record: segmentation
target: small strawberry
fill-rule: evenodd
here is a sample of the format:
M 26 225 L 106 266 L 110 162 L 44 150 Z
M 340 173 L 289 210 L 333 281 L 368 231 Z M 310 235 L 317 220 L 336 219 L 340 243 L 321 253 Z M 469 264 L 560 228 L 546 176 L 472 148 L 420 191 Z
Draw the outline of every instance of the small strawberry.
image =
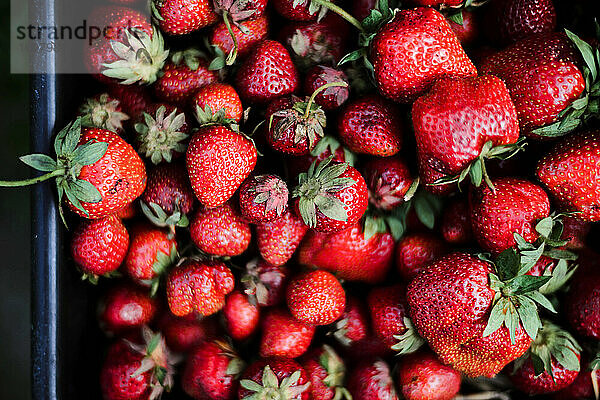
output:
M 104 296 L 101 301 L 99 307 L 99 318 L 102 329 L 109 334 L 122 334 L 134 330 L 138 330 L 152 321 L 156 314 L 158 306 L 157 301 L 150 297 L 148 290 L 135 286 L 126 284 L 122 284 L 111 288 Z
M 445 400 L 451 400 L 459 392 L 461 381 L 461 375 L 452 368 L 441 363 L 437 357 L 432 353 L 428 351 L 420 351 L 420 352 L 408 355 L 399 362 L 399 367 L 397 371 L 398 377 L 398 385 L 402 394 L 406 400 L 422 400 L 426 399 Z
M 218 322 L 213 318 L 201 318 L 193 313 L 183 317 L 176 317 L 167 309 L 158 321 L 158 326 L 165 338 L 168 348 L 176 352 L 183 353 L 187 353 L 204 341 L 218 337 L 220 333 Z
M 172 35 L 185 35 L 211 25 L 218 21 L 217 15 L 213 10 L 212 4 L 207 0 L 152 0 L 151 6 L 152 10 L 153 18 L 163 32 Z
M 252 303 L 246 294 L 239 291 L 234 291 L 226 297 L 223 313 L 225 323 L 226 331 L 234 340 L 241 341 L 245 340 L 253 334 L 258 326 L 260 313 L 257 305 Z
M 125 258 L 129 245 L 129 235 L 127 230 L 120 219 L 114 215 L 94 220 L 83 220 L 74 232 L 71 241 L 71 256 L 81 271 L 93 281 L 97 280 L 98 276 L 109 274 L 117 270 Z
M 346 373 L 346 368 L 343 361 L 329 345 L 323 345 L 323 346 L 311 352 L 303 357 L 302 365 L 308 376 L 311 383 L 310 390 L 313 399 L 326 400 L 351 400 L 351 396 L 346 388 L 343 387 Z
M 211 126 L 202 128 L 194 134 L 187 149 L 186 162 L 191 184 L 197 197 L 205 207 L 216 207 L 226 202 L 234 193 L 245 179 L 250 175 L 256 163 L 257 155 L 256 149 L 250 140 L 245 137 L 222 126 Z
M 269 222 L 281 217 L 283 213 L 287 210 L 288 198 L 288 191 L 286 183 L 276 175 L 256 175 L 249 178 L 240 186 L 239 193 L 239 205 L 241 214 L 245 219 L 251 223 L 258 224 Z
M 395 252 L 396 268 L 403 279 L 407 282 L 416 276 L 416 274 L 429 264 L 447 253 L 448 249 L 446 244 L 435 235 L 428 233 L 415 233 L 404 236 L 397 244 Z
M 287 310 L 279 309 L 269 309 L 261 320 L 262 328 L 262 335 L 260 343 L 260 357 L 269 357 L 276 356 L 294 358 L 298 357 L 305 353 L 310 345 L 314 334 L 315 329 L 314 325 L 310 325 L 296 320 Z
M 246 268 L 246 273 L 241 280 L 245 287 L 245 293 L 251 297 L 251 301 L 263 307 L 273 306 L 281 303 L 285 296 L 285 290 L 290 272 L 285 266 L 278 266 L 270 264 L 263 260 L 256 259 L 247 263 Z
M 189 227 L 192 240 L 197 247 L 203 252 L 209 254 L 217 256 L 235 256 L 241 254 L 248 248 L 251 237 L 251 228 L 229 203 L 226 203 L 216 208 L 207 208 L 201 207 L 196 213 L 192 219 Z
M 600 274 L 597 262 L 597 255 L 594 254 L 594 261 L 583 264 L 574 277 L 568 294 L 565 298 L 565 308 L 567 320 L 575 331 L 582 336 L 596 339 L 600 339 Z
M 390 375 L 390 370 L 385 361 L 377 359 L 372 361 L 363 361 L 359 363 L 349 375 L 348 384 L 348 389 L 354 400 L 378 400 L 382 399 L 391 400 L 399 400 L 398 396 L 394 387 L 394 383 Z
M 346 303 L 346 306 L 340 319 L 335 324 L 333 335 L 339 343 L 346 347 L 353 346 L 368 338 L 370 332 L 369 315 L 366 306 L 356 297 L 348 295 Z
M 460 16 L 456 19 L 449 16 L 446 17 L 451 28 L 457 37 L 462 46 L 468 46 L 475 42 L 479 36 L 480 26 L 479 28 L 480 23 L 474 12 L 466 9 L 463 9 L 455 15 L 459 15 Z
M 238 400 L 264 399 L 270 398 L 284 400 L 310 400 L 310 381 L 304 369 L 295 361 L 289 358 L 275 358 L 259 359 L 248 367 L 241 378 L 237 396 Z
M 539 0 L 535 1 L 521 0 L 500 0 L 492 3 L 486 8 L 484 18 L 486 30 L 486 35 L 495 43 L 502 46 L 513 43 L 537 33 L 549 33 L 555 31 L 557 15 L 552 0 Z
M 149 108 L 147 112 L 143 112 L 140 122 L 135 124 L 135 129 L 137 133 L 138 151 L 147 158 L 151 160 L 153 164 L 158 164 L 164 161 L 169 162 L 175 157 L 184 152 L 186 147 L 182 142 L 188 137 L 189 129 L 185 114 L 172 105 L 159 103 Z
M 473 238 L 473 234 L 471 226 L 470 213 L 468 202 L 463 199 L 452 201 L 446 208 L 445 208 L 440 229 L 443 237 L 446 242 L 452 244 L 468 244 Z
M 108 93 L 103 93 L 93 97 L 85 99 L 84 103 L 80 106 L 78 112 L 82 119 L 81 123 L 83 127 L 89 127 L 105 129 L 121 134 L 124 132 L 123 125 L 123 121 L 129 120 L 129 116 L 122 111 L 122 107 L 119 100 L 110 96 Z
M 139 119 L 144 111 L 148 109 L 153 104 L 153 100 L 147 87 L 136 85 L 129 85 L 113 84 L 108 86 L 108 91 L 111 96 L 119 101 L 124 112 L 130 117 L 130 121 L 135 121 Z
M 307 272 L 293 278 L 288 284 L 286 294 L 287 303 L 291 313 L 297 320 L 308 324 L 319 325 L 326 325 L 335 322 L 342 314 L 344 310 L 346 301 L 345 292 L 339 281 L 330 272 L 316 270 Z
M 367 95 L 346 105 L 338 119 L 338 132 L 342 142 L 353 152 L 358 153 L 386 157 L 396 154 L 400 150 L 402 143 L 402 122 L 399 117 L 398 111 L 393 104 L 376 95 Z
M 324 90 L 320 92 L 315 96 L 314 101 L 324 109 L 328 111 L 337 109 L 345 103 L 349 96 L 349 89 L 348 87 L 349 81 L 346 75 L 343 71 L 323 65 L 316 65 L 308 71 L 304 80 L 304 91 L 306 95 L 310 95 L 322 86 L 332 83 L 340 83 L 340 85 L 333 86 L 329 86 Z
M 177 316 L 184 316 L 194 312 L 204 316 L 214 314 L 222 308 L 225 302 L 225 295 L 231 292 L 234 287 L 234 277 L 229 268 L 220 262 L 208 263 L 197 261 L 190 261 L 172 269 L 168 274 L 166 289 L 169 307 L 172 313 Z
M 368 193 L 366 184 L 361 174 L 354 168 L 345 163 L 332 163 L 332 156 L 319 163 L 313 163 L 308 171 L 299 175 L 299 185 L 293 190 L 294 204 L 294 209 L 297 215 L 300 215 L 307 226 L 319 232 L 338 232 L 350 227 L 360 220 L 366 210 L 368 203 Z
M 201 88 L 191 97 L 192 107 L 195 111 L 196 118 L 202 127 L 204 125 L 225 124 L 230 123 L 235 124 L 239 123 L 242 117 L 243 111 L 242 104 L 236 91 L 231 85 L 215 82 L 207 85 Z
M 365 173 L 365 178 L 369 191 L 369 202 L 378 209 L 390 211 L 404 202 L 407 198 L 412 195 L 409 191 L 415 184 L 408 167 L 402 158 L 396 157 L 386 157 L 384 158 L 374 158 L 367 162 L 363 169 Z
M 229 63 L 233 63 L 236 57 L 243 58 L 248 55 L 254 46 L 267 38 L 269 26 L 268 18 L 265 16 L 261 16 L 241 21 L 234 25 L 230 25 L 228 29 L 226 22 L 220 22 L 213 26 L 209 40 L 210 44 L 218 49 L 217 53 L 221 52 L 224 55 L 228 55 L 225 59 L 217 57 L 217 59 L 211 63 L 212 67 L 223 67 Z M 229 31 L 230 28 L 233 36 Z

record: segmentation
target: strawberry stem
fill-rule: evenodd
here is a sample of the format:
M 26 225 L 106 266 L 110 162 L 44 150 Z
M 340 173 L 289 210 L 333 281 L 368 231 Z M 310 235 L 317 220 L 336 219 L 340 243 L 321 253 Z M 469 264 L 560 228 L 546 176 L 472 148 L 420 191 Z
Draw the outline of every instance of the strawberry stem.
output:
M 34 178 L 24 180 L 16 181 L 4 181 L 0 180 L 0 187 L 18 187 L 31 185 L 39 183 L 58 176 L 64 175 L 65 171 L 64 169 L 58 169 L 53 171 Z
M 225 10 L 222 11 L 223 20 L 228 31 L 233 41 L 233 49 L 229 53 L 226 59 L 226 65 L 230 66 L 235 62 L 237 55 L 238 47 L 238 43 L 235 35 L 232 29 L 229 19 L 229 13 Z
M 321 92 L 325 90 L 330 87 L 346 87 L 349 85 L 345 82 L 344 82 L 338 81 L 340 82 L 331 82 L 323 85 L 317 88 L 311 95 L 307 102 L 305 111 L 303 116 L 306 120 L 309 117 L 312 104 L 313 103 L 316 96 Z
M 320 5 L 337 14 L 343 18 L 348 22 L 356 27 L 360 32 L 364 32 L 364 28 L 359 21 L 347 12 L 340 7 L 333 3 L 327 0 L 311 0 L 311 2 Z

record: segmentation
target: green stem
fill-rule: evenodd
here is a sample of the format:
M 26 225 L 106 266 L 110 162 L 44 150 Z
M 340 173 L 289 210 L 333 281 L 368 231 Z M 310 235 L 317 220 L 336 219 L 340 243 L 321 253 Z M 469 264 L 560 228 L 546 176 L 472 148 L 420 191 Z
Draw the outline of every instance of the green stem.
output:
M 356 27 L 360 32 L 364 32 L 364 29 L 359 21 L 347 12 L 337 5 L 327 0 L 311 0 L 311 2 L 318 4 L 337 14 Z
M 64 169 L 58 169 L 53 171 L 37 177 L 29 179 L 17 181 L 0 181 L 0 187 L 15 187 L 26 186 L 36 184 L 58 176 L 64 175 L 65 171 Z
M 345 82 L 339 81 L 337 82 L 331 82 L 321 86 L 316 89 L 311 95 L 306 105 L 306 107 L 305 112 L 303 116 L 306 120 L 309 116 L 312 104 L 313 103 L 316 96 L 321 92 L 325 90 L 330 87 L 348 87 L 348 84 Z
M 487 172 L 485 160 L 482 157 L 480 160 L 481 163 L 482 173 L 484 180 L 487 185 L 492 191 L 495 195 L 496 190 Z
M 237 56 L 238 47 L 238 43 L 235 35 L 233 31 L 229 19 L 227 10 L 223 10 L 222 17 L 223 15 L 223 20 L 228 31 L 233 41 L 233 49 L 229 53 L 226 59 L 226 65 L 230 66 L 234 63 Z

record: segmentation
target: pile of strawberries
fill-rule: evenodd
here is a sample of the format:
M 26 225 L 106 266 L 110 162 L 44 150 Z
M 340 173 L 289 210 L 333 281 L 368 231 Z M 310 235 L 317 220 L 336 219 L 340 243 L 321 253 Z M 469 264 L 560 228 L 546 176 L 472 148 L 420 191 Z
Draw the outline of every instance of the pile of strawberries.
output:
M 103 280 L 108 288 L 99 305 L 99 326 L 112 339 L 99 380 L 104 400 L 156 399 L 164 389 L 199 400 L 258 399 L 288 400 L 505 399 L 552 393 L 559 399 L 597 398 L 600 382 L 600 260 L 594 239 L 600 215 L 600 42 L 594 37 L 593 0 L 488 0 L 407 0 L 395 5 L 385 0 L 272 0 L 152 0 L 150 17 L 123 4 L 98 7 L 89 22 L 115 31 L 85 49 L 86 64 L 106 91 L 84 101 L 75 119 L 55 137 L 55 158 L 36 153 L 20 160 L 46 174 L 20 182 L 0 181 L 0 186 L 19 186 L 55 179 L 62 218 L 70 225 L 70 257 L 89 281 Z M 81 217 L 76 222 L 62 207 Z

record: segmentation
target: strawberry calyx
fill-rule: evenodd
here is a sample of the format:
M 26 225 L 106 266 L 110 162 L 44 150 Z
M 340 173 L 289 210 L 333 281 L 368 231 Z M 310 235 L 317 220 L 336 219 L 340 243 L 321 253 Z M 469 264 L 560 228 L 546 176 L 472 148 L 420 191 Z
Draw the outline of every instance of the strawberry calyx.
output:
M 208 103 L 203 109 L 198 105 L 196 105 L 195 114 L 194 114 L 200 126 L 201 127 L 214 126 L 218 125 L 220 126 L 224 126 L 233 131 L 239 133 L 239 125 L 237 121 L 231 118 L 228 118 L 226 114 L 226 110 L 223 108 L 214 112 Z
M 168 227 L 172 232 L 176 226 L 186 228 L 189 224 L 189 220 L 187 216 L 180 211 L 178 203 L 175 206 L 175 211 L 169 216 L 158 204 L 151 202 L 147 204 L 141 200 L 140 205 L 143 213 L 153 225 L 160 227 Z
M 269 296 L 269 290 L 267 282 L 274 281 L 276 280 L 277 275 L 284 275 L 277 270 L 262 272 L 260 270 L 258 258 L 249 261 L 246 265 L 246 273 L 242 276 L 241 281 L 245 288 L 244 292 L 248 297 L 249 302 L 253 305 L 264 305 L 268 304 Z
M 232 344 L 226 341 L 222 340 L 215 340 L 213 343 L 217 345 L 220 350 L 220 354 L 225 356 L 229 358 L 230 360 L 227 366 L 226 374 L 231 376 L 237 379 L 242 373 L 246 366 L 245 362 L 240 358 L 234 350 Z
M 412 180 L 409 185 L 407 181 L 400 182 L 395 186 L 385 183 L 384 182 L 382 176 L 374 176 L 369 183 L 369 201 L 375 208 L 387 210 L 392 209 L 402 203 L 410 200 L 414 195 L 420 182 L 419 178 Z
M 201 59 L 206 59 L 206 54 L 200 50 L 196 48 L 189 48 L 184 50 L 178 51 L 171 54 L 171 61 L 176 65 L 180 65 L 185 64 L 191 71 L 195 71 L 199 68 Z
M 288 190 L 284 181 L 277 177 L 270 175 L 257 175 L 252 178 L 256 184 L 250 187 L 248 190 L 253 196 L 253 203 L 260 204 L 265 204 L 264 215 L 267 215 L 268 211 L 276 210 L 277 215 L 281 216 L 286 209 L 288 201 Z
M 152 269 L 155 275 L 152 279 L 140 281 L 144 284 L 150 286 L 150 294 L 153 298 L 156 294 L 160 284 L 160 278 L 165 274 L 168 269 L 177 264 L 179 259 L 179 255 L 176 244 L 174 242 L 170 247 L 168 255 L 161 250 L 157 250 L 155 257 L 155 260 L 152 266 Z
M 410 318 L 404 316 L 403 321 L 406 329 L 405 332 L 400 335 L 394 335 L 393 338 L 399 341 L 395 345 L 391 346 L 391 349 L 398 352 L 397 355 L 400 355 L 412 353 L 416 351 L 423 345 L 427 342 L 419 335 Z
M 321 353 L 319 357 L 318 362 L 325 370 L 327 372 L 327 376 L 323 379 L 323 383 L 328 387 L 334 389 L 334 400 L 340 400 L 342 399 L 351 400 L 352 397 L 347 389 L 343 387 L 346 371 L 344 363 L 331 346 L 327 345 L 323 345 Z
M 137 139 L 140 143 L 139 148 L 139 152 L 151 160 L 153 164 L 157 164 L 163 161 L 170 162 L 174 152 L 181 153 L 185 151 L 185 145 L 180 142 L 184 140 L 189 136 L 181 130 L 185 123 L 185 113 L 177 113 L 177 107 L 170 114 L 166 115 L 166 107 L 162 105 L 157 109 L 155 117 L 145 112 L 143 114 L 143 122 L 135 123 L 135 129 L 138 134 Z
M 290 376 L 283 378 L 280 383 L 275 373 L 271 369 L 269 365 L 264 367 L 261 383 L 258 383 L 252 380 L 246 379 L 241 380 L 240 384 L 243 388 L 255 393 L 241 400 L 262 399 L 270 399 L 291 400 L 297 398 L 310 387 L 310 381 L 302 385 L 297 385 L 301 375 L 301 370 L 294 371 Z
M 330 333 L 339 343 L 346 347 L 350 346 L 353 342 L 347 335 L 348 331 L 347 324 L 348 326 L 348 318 L 344 318 L 339 320 L 335 323 L 334 328 Z
M 123 132 L 123 127 L 122 123 L 130 118 L 128 115 L 120 111 L 119 100 L 112 98 L 107 93 L 103 93 L 98 96 L 86 99 L 79 109 L 79 113 L 82 119 L 81 122 L 83 127 L 92 127 L 110 130 L 114 132 Z
M 225 65 L 230 66 L 235 62 L 238 50 L 238 42 L 231 26 L 232 22 L 243 34 L 249 34 L 249 29 L 248 28 L 239 23 L 259 13 L 255 2 L 246 0 L 213 0 L 214 11 L 221 16 L 231 38 L 233 42 L 233 47 L 225 59 Z
M 101 275 L 99 275 L 91 273 L 82 273 L 81 278 L 82 281 L 87 281 L 93 285 L 97 285 L 100 277 L 109 278 L 117 278 L 122 276 L 122 274 L 117 270 L 113 271 L 111 271 Z
M 168 56 L 169 51 L 165 49 L 163 37 L 153 25 L 151 38 L 146 32 L 138 28 L 130 27 L 125 30 L 125 37 L 124 42 L 113 40 L 110 43 L 114 52 L 120 59 L 114 62 L 101 65 L 106 68 L 101 73 L 108 77 L 120 80 L 120 83 L 127 85 L 135 83 L 149 84 L 155 82 Z
M 321 138 L 310 152 L 311 156 L 318 157 L 326 151 L 328 150 L 331 155 L 335 154 L 339 148 L 343 148 L 342 149 L 344 156 L 344 162 L 351 166 L 354 166 L 356 162 L 356 155 L 344 146 L 334 137 L 330 135 L 326 135 Z
M 328 96 L 335 97 L 335 99 L 337 106 L 341 106 L 348 98 L 349 94 L 348 85 L 348 81 L 344 72 L 340 70 L 326 66 L 322 66 L 319 74 L 319 78 L 323 80 L 327 84 L 337 82 L 345 82 L 347 85 L 333 85 L 328 87 L 323 90 L 323 95 Z

